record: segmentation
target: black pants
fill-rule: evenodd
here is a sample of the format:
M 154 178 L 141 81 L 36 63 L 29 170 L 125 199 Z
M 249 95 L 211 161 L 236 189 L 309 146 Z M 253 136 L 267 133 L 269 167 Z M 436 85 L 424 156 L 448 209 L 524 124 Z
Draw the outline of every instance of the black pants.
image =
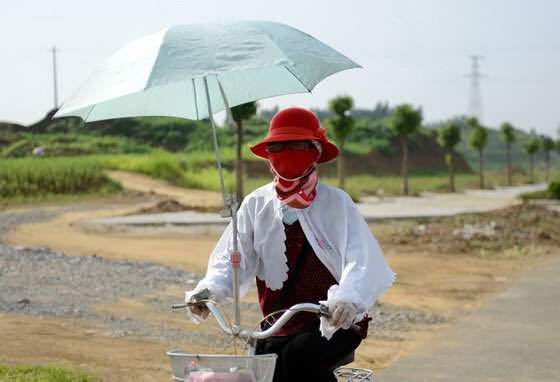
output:
M 358 347 L 362 339 L 360 335 L 353 330 L 338 330 L 329 341 L 320 335 L 319 329 L 308 331 L 289 336 L 273 337 L 257 342 L 256 354 L 267 354 L 274 353 L 278 355 L 273 382 L 296 382 L 301 381 L 312 382 L 336 382 L 332 369 L 334 365 L 351 353 Z

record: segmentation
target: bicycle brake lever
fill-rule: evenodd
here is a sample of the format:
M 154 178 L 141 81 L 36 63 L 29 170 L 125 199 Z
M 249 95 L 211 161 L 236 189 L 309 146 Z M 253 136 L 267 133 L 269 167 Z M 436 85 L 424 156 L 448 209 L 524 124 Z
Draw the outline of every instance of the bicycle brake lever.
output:
M 205 303 L 200 303 L 200 301 L 207 300 L 211 298 L 211 296 L 210 291 L 206 288 L 205 288 L 191 297 L 191 302 L 182 303 L 180 304 L 176 304 L 172 305 L 172 310 L 175 310 L 184 309 L 190 306 L 192 306 L 200 304 L 204 304 Z
M 331 314 L 327 305 L 322 304 L 318 305 L 320 306 L 318 314 L 321 317 L 330 318 L 331 316 Z

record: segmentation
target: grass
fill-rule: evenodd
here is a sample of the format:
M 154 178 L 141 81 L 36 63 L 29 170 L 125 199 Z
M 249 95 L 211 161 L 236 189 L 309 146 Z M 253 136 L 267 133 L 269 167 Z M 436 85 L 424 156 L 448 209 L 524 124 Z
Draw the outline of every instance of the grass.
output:
M 148 155 L 126 155 L 99 157 L 100 161 L 105 168 L 118 170 L 136 172 L 168 181 L 173 184 L 184 187 L 220 191 L 220 186 L 217 171 L 214 166 L 215 160 L 212 152 L 206 152 L 182 154 L 173 154 L 165 152 L 155 152 Z M 346 189 L 356 201 L 363 194 L 376 195 L 397 195 L 401 193 L 401 184 L 402 180 L 400 176 L 374 175 L 349 176 L 346 181 Z M 448 188 L 448 174 L 443 172 L 411 174 L 410 179 L 411 195 L 415 195 L 425 192 L 445 192 Z M 458 190 L 478 188 L 479 179 L 477 174 L 456 174 L 456 186 Z M 487 187 L 491 188 L 507 185 L 506 175 L 500 172 L 487 172 L 486 177 Z M 245 191 L 249 192 L 266 183 L 270 182 L 271 177 L 245 178 Z M 232 191 L 234 184 L 233 174 L 229 168 L 224 169 L 226 189 Z M 528 182 L 528 176 L 521 174 L 514 174 L 514 184 L 524 184 Z M 231 162 L 235 153 L 230 150 L 224 150 L 222 157 L 223 162 Z M 322 182 L 337 186 L 336 177 L 321 177 Z
M 55 366 L 33 366 L 29 365 L 14 366 L 0 365 L 0 382 L 83 382 L 97 382 L 101 380 L 99 379 L 79 371 L 71 370 Z
M 10 145 L 0 150 L 0 157 L 5 158 L 16 158 L 31 157 L 34 148 L 41 147 L 45 150 L 45 156 L 51 157 L 64 156 L 64 157 L 73 156 L 104 154 L 131 153 L 143 154 L 151 152 L 152 148 L 148 146 L 123 137 L 104 137 L 94 136 L 90 134 L 68 133 L 60 133 L 38 134 L 27 133 L 19 135 L 19 139 Z
M 26 199 L 45 198 L 49 196 L 60 195 L 106 194 L 120 190 L 119 185 L 115 184 L 104 174 L 102 166 L 97 160 L 85 157 L 75 158 L 62 158 L 36 158 L 6 159 L 0 161 L 0 199 L 15 199 L 22 200 Z
M 104 169 L 118 170 L 141 173 L 157 179 L 162 179 L 181 187 L 219 191 L 220 185 L 213 152 L 207 151 L 184 153 L 180 154 L 159 150 L 146 154 L 128 154 L 87 156 L 67 158 L 29 158 L 0 160 L 0 199 L 10 199 L 14 200 L 35 198 L 44 199 L 58 195 L 89 194 L 109 194 L 119 188 L 102 173 Z M 400 176 L 376 175 L 347 176 L 346 190 L 356 201 L 363 195 L 400 195 L 402 180 Z M 444 172 L 416 173 L 410 175 L 410 195 L 417 195 L 423 192 L 445 192 L 448 188 L 448 175 Z M 234 185 L 234 178 L 231 167 L 234 156 L 234 150 L 226 149 L 221 152 L 224 165 L 225 184 L 227 192 L 232 192 Z M 478 174 L 456 174 L 456 190 L 474 189 L 478 188 Z M 489 189 L 507 184 L 504 172 L 486 172 L 486 184 Z M 271 180 L 270 175 L 246 179 L 245 192 L 248 193 Z M 514 176 L 514 184 L 528 184 L 528 176 L 517 172 Z M 333 177 L 322 176 L 321 181 L 336 186 L 338 181 Z M 250 155 L 246 155 L 247 160 L 260 160 Z
M 560 180 L 555 180 L 550 182 L 548 188 L 545 190 L 528 193 L 521 196 L 525 200 L 553 199 L 560 200 Z M 560 179 L 560 177 L 557 178 Z

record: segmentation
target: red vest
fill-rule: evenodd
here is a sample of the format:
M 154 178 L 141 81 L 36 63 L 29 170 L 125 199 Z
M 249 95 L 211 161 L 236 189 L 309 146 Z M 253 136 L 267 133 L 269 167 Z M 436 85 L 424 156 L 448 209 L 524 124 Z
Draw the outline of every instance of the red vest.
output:
M 284 224 L 286 236 L 286 253 L 288 269 L 288 278 L 284 283 L 281 289 L 273 291 L 266 286 L 265 282 L 257 278 L 256 282 L 260 307 L 265 316 L 275 311 L 289 308 L 293 305 L 306 302 L 316 304 L 327 299 L 327 292 L 330 287 L 338 282 L 315 254 L 302 229 L 299 220 L 290 225 Z M 299 312 L 275 335 L 280 336 L 286 336 L 313 329 L 314 327 L 318 328 L 319 322 L 317 315 L 309 312 Z M 362 337 L 366 337 L 368 320 L 359 323 L 362 328 Z M 269 326 L 264 324 L 263 329 Z

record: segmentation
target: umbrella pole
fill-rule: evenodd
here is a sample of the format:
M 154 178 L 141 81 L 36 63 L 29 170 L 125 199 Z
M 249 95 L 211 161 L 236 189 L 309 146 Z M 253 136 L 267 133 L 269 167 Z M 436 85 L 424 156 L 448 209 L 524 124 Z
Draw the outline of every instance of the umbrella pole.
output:
M 213 115 L 208 87 L 207 77 L 205 76 L 203 79 L 206 96 L 209 118 L 212 126 L 214 147 L 222 194 L 224 202 L 225 210 L 222 216 L 231 216 L 232 220 L 233 236 L 233 253 L 230 254 L 230 260 L 233 270 L 233 287 L 234 309 L 235 325 L 240 328 L 241 320 L 239 290 L 239 277 L 240 255 L 238 248 L 237 205 L 237 201 L 233 195 L 226 195 L 223 171 L 217 135 L 217 130 Z M 231 114 L 226 98 L 220 83 L 218 82 L 220 89 L 229 118 Z

